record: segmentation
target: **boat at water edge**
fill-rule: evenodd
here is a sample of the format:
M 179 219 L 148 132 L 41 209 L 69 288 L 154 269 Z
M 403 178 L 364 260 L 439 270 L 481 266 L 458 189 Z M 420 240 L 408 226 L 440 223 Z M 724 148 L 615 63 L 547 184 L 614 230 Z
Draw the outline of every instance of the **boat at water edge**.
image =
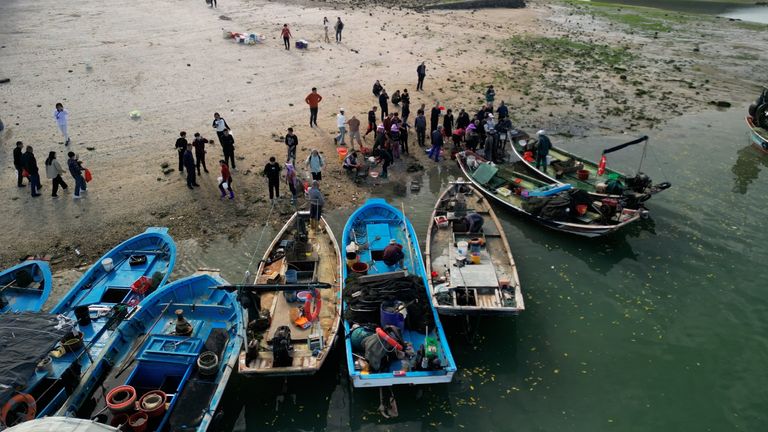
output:
M 40 364 L 24 374 L 22 384 L 14 386 L 23 397 L 23 404 L 13 404 L 14 411 L 18 411 L 20 406 L 35 407 L 24 411 L 24 415 L 14 417 L 14 423 L 52 415 L 72 393 L 82 377 L 88 373 L 119 324 L 134 312 L 141 301 L 154 290 L 163 286 L 174 267 L 176 255 L 176 248 L 173 240 L 167 233 L 167 228 L 150 227 L 146 231 L 123 242 L 108 252 L 85 272 L 81 278 L 73 287 L 51 310 L 52 316 L 60 316 L 61 326 L 67 325 L 69 330 L 54 346 L 40 344 L 44 351 L 39 360 Z M 0 404 L 15 402 L 0 399 Z
M 28 260 L 0 272 L 0 313 L 30 311 L 35 312 L 40 310 L 48 298 L 52 288 L 52 275 L 48 262 L 39 260 Z
M 342 297 L 344 314 L 342 320 L 345 333 L 346 363 L 353 387 L 383 387 L 407 384 L 433 384 L 450 382 L 457 369 L 438 315 L 431 302 L 426 273 L 416 234 L 410 222 L 401 211 L 390 205 L 383 199 L 374 198 L 368 200 L 352 214 L 345 225 L 342 242 L 348 252 L 347 265 L 343 267 Z M 403 256 L 402 262 L 389 265 L 383 261 L 384 249 L 393 242 L 402 246 Z
M 287 376 L 292 375 L 312 375 L 320 369 L 335 343 L 339 326 L 341 305 L 340 293 L 341 271 L 341 255 L 334 235 L 324 218 L 319 219 L 317 227 L 310 228 L 310 212 L 301 211 L 294 214 L 276 236 L 267 249 L 256 274 L 254 284 L 238 286 L 238 297 L 242 305 L 247 326 L 246 345 L 239 358 L 239 374 L 246 375 Z
M 532 155 L 536 152 L 535 148 L 536 142 L 525 140 L 512 141 L 512 148 L 519 160 L 549 183 L 559 185 L 568 184 L 577 189 L 583 190 L 599 200 L 607 198 L 619 200 L 624 207 L 636 209 L 642 207 L 643 203 L 659 192 L 667 189 L 672 185 L 668 182 L 654 184 L 646 174 L 639 172 L 634 176 L 630 176 L 605 166 L 604 159 L 599 163 L 583 158 L 553 145 L 548 154 L 548 171 L 539 170 L 536 166 Z M 649 136 L 643 136 L 634 140 L 606 149 L 602 153 L 603 158 L 608 154 L 636 144 L 644 143 L 647 147 Z M 643 157 L 645 157 L 645 147 Z
M 162 287 L 143 300 L 136 312 L 122 323 L 105 346 L 101 355 L 56 415 L 90 419 L 112 426 L 145 431 L 205 431 L 209 428 L 243 344 L 244 330 L 241 308 L 234 294 L 218 288 L 228 283 L 214 270 L 203 270 L 191 276 L 174 281 Z
M 496 202 L 538 223 L 554 230 L 587 237 L 599 237 L 615 232 L 628 225 L 638 221 L 647 214 L 647 210 L 622 208 L 616 203 L 610 205 L 600 201 L 596 201 L 583 191 L 575 190 L 569 185 L 552 185 L 514 168 L 514 165 L 496 165 L 489 163 L 477 154 L 470 152 L 457 153 L 457 161 L 465 176 L 482 192 Z
M 427 243 L 424 255 L 427 273 L 430 277 L 430 285 L 433 305 L 441 315 L 470 315 L 501 316 L 516 315 L 525 308 L 516 266 L 506 235 L 488 199 L 468 182 L 456 181 L 444 190 L 436 202 L 427 231 Z M 482 229 L 472 233 L 464 219 L 467 214 L 476 214 L 483 219 Z

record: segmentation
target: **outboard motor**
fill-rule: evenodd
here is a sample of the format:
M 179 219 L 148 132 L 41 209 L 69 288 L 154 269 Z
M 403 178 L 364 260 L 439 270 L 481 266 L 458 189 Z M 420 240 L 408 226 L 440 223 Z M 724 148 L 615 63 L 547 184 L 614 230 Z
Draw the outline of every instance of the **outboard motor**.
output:
M 280 326 L 276 331 L 271 341 L 273 356 L 273 367 L 287 367 L 292 365 L 293 361 L 293 347 L 291 341 L 291 332 L 289 326 Z
M 641 172 L 638 172 L 635 177 L 627 179 L 627 186 L 632 190 L 639 193 L 643 193 L 651 186 L 652 182 L 649 176 Z

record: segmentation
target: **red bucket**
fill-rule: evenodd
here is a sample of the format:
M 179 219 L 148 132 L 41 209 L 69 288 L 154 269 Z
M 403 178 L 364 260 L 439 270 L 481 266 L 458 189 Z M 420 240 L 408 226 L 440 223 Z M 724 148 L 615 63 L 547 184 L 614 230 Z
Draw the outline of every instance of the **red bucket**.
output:
M 579 180 L 587 180 L 589 177 L 589 171 L 582 169 L 577 171 L 577 175 Z
M 360 275 L 366 275 L 369 268 L 368 264 L 363 262 L 357 262 L 353 264 L 352 264 L 351 268 L 352 272 L 353 272 Z

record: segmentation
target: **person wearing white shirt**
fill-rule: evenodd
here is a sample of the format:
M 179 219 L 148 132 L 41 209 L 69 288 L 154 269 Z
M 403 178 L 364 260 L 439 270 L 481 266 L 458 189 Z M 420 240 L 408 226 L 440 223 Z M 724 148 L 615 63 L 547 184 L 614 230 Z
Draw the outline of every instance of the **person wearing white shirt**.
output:
M 346 132 L 346 119 L 344 115 L 344 110 L 345 109 L 341 108 L 337 117 L 337 126 L 340 133 L 333 139 L 337 145 L 346 145 L 344 140 Z
M 222 142 L 222 138 L 224 134 L 224 130 L 231 130 L 225 120 L 221 117 L 219 113 L 214 113 L 214 119 L 212 125 L 213 128 L 215 129 L 221 145 L 224 146 Z
M 62 103 L 57 103 L 55 106 L 54 117 L 59 129 L 64 137 L 65 141 L 64 144 L 69 146 L 70 142 L 70 138 L 68 134 L 68 121 L 69 113 L 63 107 Z

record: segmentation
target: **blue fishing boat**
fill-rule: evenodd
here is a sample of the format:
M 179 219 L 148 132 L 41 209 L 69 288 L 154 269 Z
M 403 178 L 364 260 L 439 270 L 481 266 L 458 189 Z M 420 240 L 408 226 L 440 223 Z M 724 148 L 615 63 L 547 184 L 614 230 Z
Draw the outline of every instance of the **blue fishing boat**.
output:
M 50 415 L 58 409 L 79 383 L 81 376 L 87 373 L 120 322 L 132 314 L 141 300 L 165 283 L 175 264 L 176 249 L 173 240 L 167 233 L 167 228 L 148 228 L 145 232 L 127 240 L 111 250 L 92 266 L 52 310 L 52 315 L 61 317 L 61 321 L 70 325 L 70 331 L 63 335 L 54 347 L 40 344 L 41 353 L 37 369 L 33 366 L 29 374 L 22 377 L 21 384 L 13 387 L 20 390 L 16 400 L 7 401 L 0 398 L 0 404 L 11 403 L 15 411 L 23 411 L 23 415 L 12 415 L 14 423 Z
M 403 213 L 382 199 L 369 199 L 350 216 L 344 229 L 342 241 L 346 248 L 347 265 L 343 267 L 342 295 L 347 367 L 354 387 L 383 387 L 404 384 L 429 384 L 450 382 L 457 368 L 437 313 L 433 307 L 428 287 L 427 276 L 415 231 Z
M 235 367 L 243 343 L 244 333 L 242 310 L 234 294 L 216 287 L 227 284 L 216 272 L 206 271 L 169 283 L 146 298 L 134 314 L 126 319 L 118 328 L 91 369 L 59 411 L 58 415 L 90 419 L 113 426 L 145 431 L 207 431 L 231 373 Z
M 30 311 L 39 311 L 50 295 L 52 284 L 52 276 L 48 262 L 36 260 L 29 260 L 0 272 L 0 313 Z

